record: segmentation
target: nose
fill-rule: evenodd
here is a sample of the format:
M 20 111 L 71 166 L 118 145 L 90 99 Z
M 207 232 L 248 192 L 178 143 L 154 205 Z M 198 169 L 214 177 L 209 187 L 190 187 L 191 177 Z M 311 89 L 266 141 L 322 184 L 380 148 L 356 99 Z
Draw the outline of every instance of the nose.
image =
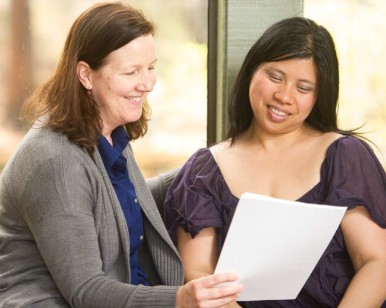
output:
M 293 91 L 294 91 L 292 86 L 291 85 L 287 83 L 284 83 L 280 85 L 275 92 L 274 96 L 280 103 L 287 104 L 291 104 L 293 100 L 294 95 Z
M 140 75 L 137 87 L 140 91 L 146 92 L 150 92 L 152 91 L 156 81 L 156 77 L 154 71 L 150 70 L 152 71 L 143 71 Z

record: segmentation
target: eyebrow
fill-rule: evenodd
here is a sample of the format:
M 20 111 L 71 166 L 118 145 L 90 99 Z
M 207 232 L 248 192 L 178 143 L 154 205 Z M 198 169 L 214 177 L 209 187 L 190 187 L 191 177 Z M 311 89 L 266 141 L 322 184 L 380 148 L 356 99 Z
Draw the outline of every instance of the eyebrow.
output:
M 130 64 L 124 67 L 126 68 L 124 69 L 135 68 L 137 67 L 141 65 L 138 64 Z M 150 66 L 155 64 L 158 60 L 159 59 L 156 59 L 152 61 L 149 65 Z

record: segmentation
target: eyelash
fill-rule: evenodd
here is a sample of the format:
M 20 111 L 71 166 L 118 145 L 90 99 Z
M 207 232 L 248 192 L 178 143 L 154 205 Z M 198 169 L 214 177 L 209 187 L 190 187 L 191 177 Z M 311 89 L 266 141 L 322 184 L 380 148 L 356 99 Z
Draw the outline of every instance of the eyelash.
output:
M 131 76 L 132 76 L 138 73 L 138 70 L 134 70 L 136 71 L 126 73 L 126 75 Z M 147 69 L 149 70 L 155 70 L 155 68 L 156 67 L 152 66 Z
M 277 83 L 282 81 L 282 78 L 276 75 L 271 73 L 267 73 L 269 77 L 273 82 Z M 305 94 L 313 91 L 313 89 L 311 88 L 299 86 L 297 86 L 297 87 L 300 93 L 306 93 Z
M 273 74 L 269 73 L 268 74 L 269 78 L 274 82 L 281 82 L 282 80 L 282 78 Z
M 308 93 L 312 91 L 313 89 L 305 87 L 302 87 L 298 86 L 299 92 L 304 93 Z

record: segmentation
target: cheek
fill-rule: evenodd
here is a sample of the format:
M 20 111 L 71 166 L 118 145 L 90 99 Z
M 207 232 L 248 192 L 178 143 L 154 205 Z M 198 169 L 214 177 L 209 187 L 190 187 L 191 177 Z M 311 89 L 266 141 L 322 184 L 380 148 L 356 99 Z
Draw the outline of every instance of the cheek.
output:
M 273 92 L 273 90 L 270 85 L 263 82 L 258 82 L 251 84 L 249 91 L 249 97 L 252 105 L 260 102 L 265 99 L 269 98 Z
M 157 80 L 157 76 L 155 70 L 153 70 L 153 71 L 149 76 L 150 81 L 154 87 L 155 83 L 156 85 Z
M 109 92 L 111 92 L 113 88 L 112 87 L 111 77 L 105 76 L 106 75 L 102 75 L 97 79 L 96 79 L 93 87 L 95 91 L 104 96 L 109 95 Z
M 119 96 L 123 96 L 127 95 L 128 91 L 130 91 L 133 87 L 134 89 L 133 83 L 124 78 L 118 78 L 113 80 L 111 79 L 106 81 L 106 83 L 105 88 L 108 95 L 113 96 L 117 95 Z
M 309 97 L 311 98 L 307 98 L 303 100 L 302 100 L 300 104 L 298 104 L 300 111 L 300 112 L 307 113 L 307 114 L 311 113 L 311 112 L 315 105 L 316 100 L 312 97 L 313 98 Z
M 93 91 L 94 99 L 98 105 L 103 106 L 109 105 L 109 104 L 116 94 L 117 92 L 113 85 L 110 84 L 106 82 L 104 83 L 100 83 Z

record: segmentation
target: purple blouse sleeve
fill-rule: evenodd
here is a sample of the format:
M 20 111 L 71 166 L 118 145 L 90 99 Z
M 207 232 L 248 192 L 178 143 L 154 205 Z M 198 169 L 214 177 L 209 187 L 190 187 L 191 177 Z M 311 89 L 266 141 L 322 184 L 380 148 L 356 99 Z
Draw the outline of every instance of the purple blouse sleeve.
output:
M 193 239 L 203 228 L 210 227 L 221 227 L 222 225 L 220 204 L 219 204 L 216 191 L 219 190 L 218 185 L 217 166 L 209 149 L 205 148 L 197 151 L 185 164 L 170 186 L 165 200 L 164 209 L 165 224 L 172 239 L 176 245 L 176 234 L 178 226 L 181 226 L 185 231 L 190 233 Z
M 349 209 L 359 205 L 366 207 L 374 221 L 384 229 L 386 226 L 386 176 L 383 168 L 372 149 L 363 141 L 354 137 L 342 137 L 330 147 L 325 166 L 321 171 L 327 174 L 320 176 L 325 179 L 325 186 L 327 190 L 327 197 L 326 204 L 348 206 Z

